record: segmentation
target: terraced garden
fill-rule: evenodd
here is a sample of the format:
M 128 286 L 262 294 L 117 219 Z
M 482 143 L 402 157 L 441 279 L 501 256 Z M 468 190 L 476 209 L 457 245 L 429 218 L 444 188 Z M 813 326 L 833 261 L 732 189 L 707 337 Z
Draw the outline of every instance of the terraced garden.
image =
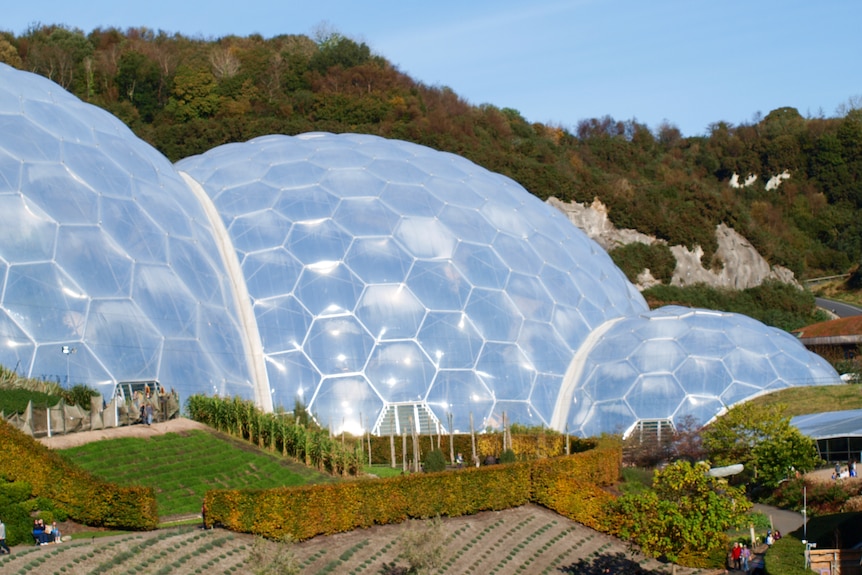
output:
M 568 573 L 599 574 L 609 567 L 613 573 L 650 575 L 671 572 L 671 567 L 631 552 L 624 543 L 589 529 L 538 506 L 528 505 L 514 509 L 443 520 L 441 526 L 445 550 L 444 563 L 433 573 L 444 574 L 495 574 L 499 575 Z M 37 572 L 41 575 L 90 574 L 133 575 L 190 574 L 199 573 L 233 575 L 249 573 L 261 568 L 259 545 L 265 546 L 270 558 L 278 551 L 279 543 L 255 541 L 254 537 L 218 529 L 203 531 L 191 526 L 150 532 L 80 540 L 51 546 L 14 548 L 13 556 L 0 556 L 0 573 L 27 575 Z M 390 564 L 407 565 L 397 557 L 401 550 L 400 539 L 407 529 L 430 529 L 429 522 L 414 521 L 407 524 L 382 526 L 291 544 L 287 548 L 304 574 L 381 574 Z M 711 574 L 716 572 L 677 568 L 679 575 Z

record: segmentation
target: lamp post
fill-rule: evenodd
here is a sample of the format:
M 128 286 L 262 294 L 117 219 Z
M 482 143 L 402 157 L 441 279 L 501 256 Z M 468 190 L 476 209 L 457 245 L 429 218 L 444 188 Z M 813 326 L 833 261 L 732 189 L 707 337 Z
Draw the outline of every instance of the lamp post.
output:
M 63 345 L 61 349 L 62 353 L 65 354 L 67 367 L 66 372 L 66 385 L 69 386 L 70 382 L 70 355 L 76 352 L 76 348 L 72 347 L 68 345 Z

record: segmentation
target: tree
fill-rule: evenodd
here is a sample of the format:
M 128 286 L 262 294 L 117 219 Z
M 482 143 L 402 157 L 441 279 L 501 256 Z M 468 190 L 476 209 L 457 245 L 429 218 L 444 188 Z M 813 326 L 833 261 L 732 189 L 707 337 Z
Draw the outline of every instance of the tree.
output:
M 820 462 L 815 443 L 790 424 L 790 418 L 782 415 L 784 405 L 762 406 L 747 402 L 732 408 L 728 413 L 711 424 L 703 433 L 703 442 L 712 463 L 717 466 L 723 466 L 740 463 L 746 467 L 740 479 L 771 488 L 777 487 L 781 480 L 789 476 L 795 471 L 805 472 L 816 468 Z
M 702 558 L 726 546 L 726 530 L 741 524 L 750 505 L 741 489 L 726 485 L 723 481 L 709 475 L 707 463 L 694 464 L 681 460 L 655 473 L 652 489 L 635 494 L 626 494 L 611 504 L 614 520 L 618 521 L 618 534 L 639 546 L 646 554 L 656 557 L 663 556 L 676 563 L 681 557 Z

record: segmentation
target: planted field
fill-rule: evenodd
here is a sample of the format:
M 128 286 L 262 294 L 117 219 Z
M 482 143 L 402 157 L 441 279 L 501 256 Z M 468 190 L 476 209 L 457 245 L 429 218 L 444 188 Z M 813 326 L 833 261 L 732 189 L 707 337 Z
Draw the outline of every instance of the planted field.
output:
M 282 486 L 293 486 L 333 480 L 329 476 L 223 436 L 203 431 L 194 430 L 182 433 L 168 433 L 147 438 L 131 437 L 99 441 L 61 451 L 69 460 L 99 477 L 116 484 L 151 486 L 155 491 L 160 517 L 199 513 L 205 491 L 212 489 L 270 488 Z
M 205 573 L 231 575 L 262 571 L 279 551 L 292 555 L 302 574 L 334 574 L 379 575 L 391 563 L 406 567 L 406 562 L 399 559 L 401 536 L 408 530 L 432 529 L 430 522 L 415 521 L 408 524 L 382 526 L 314 539 L 298 544 L 256 543 L 252 536 L 232 533 L 218 529 L 205 531 L 189 527 L 117 536 L 48 546 L 15 548 L 12 556 L 0 556 L 0 573 L 27 575 L 38 571 L 39 575 L 92 573 L 142 575 Z M 671 567 L 633 553 L 625 543 L 594 531 L 538 506 L 529 505 L 514 509 L 443 520 L 438 534 L 445 550 L 442 565 L 430 572 L 438 574 L 495 574 L 499 575 L 569 573 L 597 574 L 606 572 L 651 575 L 671 572 Z M 711 575 L 717 571 L 676 568 L 679 575 Z

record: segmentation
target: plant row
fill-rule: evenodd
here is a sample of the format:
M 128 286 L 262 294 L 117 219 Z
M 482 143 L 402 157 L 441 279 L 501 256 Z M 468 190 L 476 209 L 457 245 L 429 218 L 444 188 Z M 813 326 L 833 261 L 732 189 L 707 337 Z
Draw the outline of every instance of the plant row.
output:
M 385 479 L 265 490 L 214 490 L 206 493 L 207 522 L 220 524 L 234 531 L 252 533 L 277 540 L 287 537 L 298 540 L 382 524 L 398 523 L 410 518 L 471 515 L 481 511 L 507 509 L 534 502 L 591 527 L 603 528 L 601 507 L 612 497 L 601 489 L 618 481 L 622 453 L 619 446 L 608 445 L 586 452 L 545 460 L 464 469 L 454 472 L 413 474 Z
M 0 422 L 0 443 L 3 447 L 3 453 L 0 459 L 0 476 L 8 482 L 25 482 L 30 488 L 29 496 L 50 500 L 54 506 L 75 521 L 89 525 L 135 530 L 146 530 L 155 528 L 158 523 L 156 500 L 152 488 L 136 487 L 121 487 L 98 479 L 89 473 L 70 463 L 60 455 L 5 422 Z
M 210 397 L 203 395 L 193 395 L 187 400 L 186 411 L 192 419 L 268 450 L 292 457 L 318 469 L 341 475 L 357 475 L 364 463 L 387 464 L 397 467 L 405 461 L 413 461 L 415 449 L 419 450 L 418 459 L 423 459 L 422 454 L 435 450 L 451 454 L 462 453 L 467 461 L 472 457 L 482 462 L 486 457 L 499 457 L 507 450 L 511 450 L 520 461 L 560 456 L 593 448 L 595 442 L 570 437 L 551 430 L 531 430 L 518 427 L 508 433 L 492 432 L 477 434 L 448 434 L 425 435 L 418 437 L 416 442 L 403 436 L 367 436 L 363 438 L 347 435 L 332 436 L 327 430 L 318 427 L 301 416 L 282 413 L 263 413 L 250 401 L 237 398 Z M 507 436 L 510 440 L 507 446 L 504 440 Z

